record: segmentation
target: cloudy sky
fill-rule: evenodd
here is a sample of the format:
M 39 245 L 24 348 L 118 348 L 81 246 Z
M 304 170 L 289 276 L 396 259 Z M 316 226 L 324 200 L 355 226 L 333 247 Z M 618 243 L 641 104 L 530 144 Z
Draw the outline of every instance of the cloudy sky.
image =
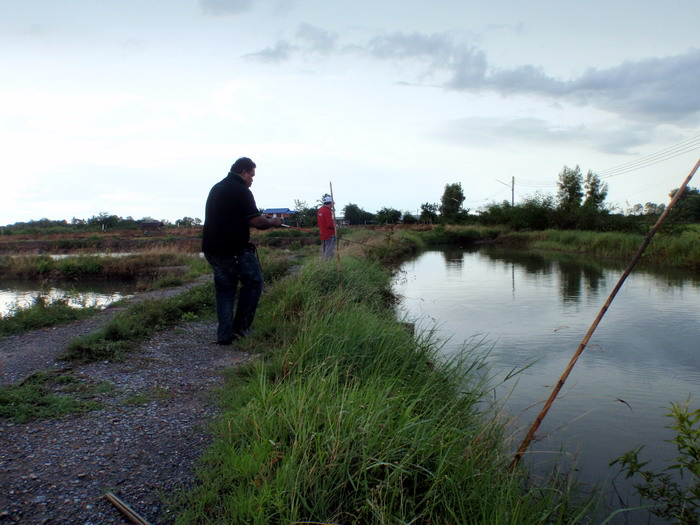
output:
M 253 190 L 259 207 L 294 207 L 295 198 L 313 206 L 331 184 L 339 207 L 352 203 L 373 212 L 384 206 L 415 212 L 423 202 L 438 202 L 446 184 L 461 182 L 469 209 L 510 199 L 513 176 L 516 201 L 536 192 L 555 193 L 557 176 L 564 165 L 598 172 L 610 186 L 608 202 L 626 209 L 627 203 L 668 202 L 668 191 L 680 185 L 700 155 L 700 3 L 695 0 L 484 1 L 432 0 L 194 0 L 97 2 L 93 0 L 0 0 L 0 148 L 1 158 L 0 225 L 46 217 L 52 219 L 88 218 L 100 213 L 173 220 L 186 216 L 203 218 L 205 196 L 238 156 L 249 156 L 259 164 Z

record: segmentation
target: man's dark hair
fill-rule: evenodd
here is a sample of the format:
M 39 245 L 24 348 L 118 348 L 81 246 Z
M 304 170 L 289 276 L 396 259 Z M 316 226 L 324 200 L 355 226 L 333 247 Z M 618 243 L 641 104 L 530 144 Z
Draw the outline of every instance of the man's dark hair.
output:
M 237 159 L 231 167 L 230 172 L 233 173 L 240 174 L 244 172 L 249 172 L 256 168 L 256 164 L 248 157 L 242 157 Z

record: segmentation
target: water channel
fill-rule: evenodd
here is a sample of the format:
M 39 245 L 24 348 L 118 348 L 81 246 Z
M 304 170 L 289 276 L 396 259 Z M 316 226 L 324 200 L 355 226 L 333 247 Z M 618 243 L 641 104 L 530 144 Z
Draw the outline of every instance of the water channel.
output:
M 691 397 L 691 408 L 697 408 L 700 397 L 700 275 L 684 272 L 635 269 L 619 292 L 538 431 L 539 439 L 528 450 L 527 461 L 538 469 L 556 462 L 576 465 L 581 484 L 605 486 L 609 507 L 619 507 L 621 497 L 629 504 L 638 503 L 629 481 L 623 480 L 618 467 L 608 467 L 611 461 L 629 450 L 645 444 L 641 458 L 653 460 L 648 467 L 660 469 L 676 456 L 675 449 L 667 440 L 673 437 L 667 415 L 671 402 L 684 403 Z M 494 398 L 501 400 L 511 417 L 514 448 L 519 445 L 623 271 L 625 263 L 604 263 L 565 255 L 541 254 L 485 246 L 471 249 L 448 249 L 425 252 L 403 266 L 394 283 L 394 290 L 402 296 L 400 312 L 423 329 L 434 329 L 436 336 L 445 341 L 442 352 L 451 353 L 467 344 L 482 343 L 495 382 Z M 641 523 L 629 513 L 612 523 Z M 514 378 L 500 383 L 513 369 L 525 369 Z

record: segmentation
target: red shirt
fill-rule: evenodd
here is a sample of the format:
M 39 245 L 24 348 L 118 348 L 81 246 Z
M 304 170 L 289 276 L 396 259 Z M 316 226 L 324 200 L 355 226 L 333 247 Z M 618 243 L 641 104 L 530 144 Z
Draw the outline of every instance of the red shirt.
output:
M 333 220 L 332 211 L 329 206 L 325 205 L 319 208 L 317 216 L 320 236 L 320 240 L 327 240 L 334 236 L 336 232 Z

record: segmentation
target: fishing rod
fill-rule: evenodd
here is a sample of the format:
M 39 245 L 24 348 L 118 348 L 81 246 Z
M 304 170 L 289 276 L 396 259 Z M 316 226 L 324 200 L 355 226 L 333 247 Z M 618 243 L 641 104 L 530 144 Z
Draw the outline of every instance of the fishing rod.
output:
M 330 207 L 332 215 L 333 224 L 333 228 L 336 240 L 340 240 L 339 239 L 337 228 L 337 224 L 335 212 L 335 199 L 334 199 L 332 182 L 329 182 L 330 193 L 331 197 L 331 205 Z M 339 282 L 339 288 L 342 292 L 342 282 L 341 261 L 340 257 L 339 242 L 337 244 L 335 252 L 337 263 Z

